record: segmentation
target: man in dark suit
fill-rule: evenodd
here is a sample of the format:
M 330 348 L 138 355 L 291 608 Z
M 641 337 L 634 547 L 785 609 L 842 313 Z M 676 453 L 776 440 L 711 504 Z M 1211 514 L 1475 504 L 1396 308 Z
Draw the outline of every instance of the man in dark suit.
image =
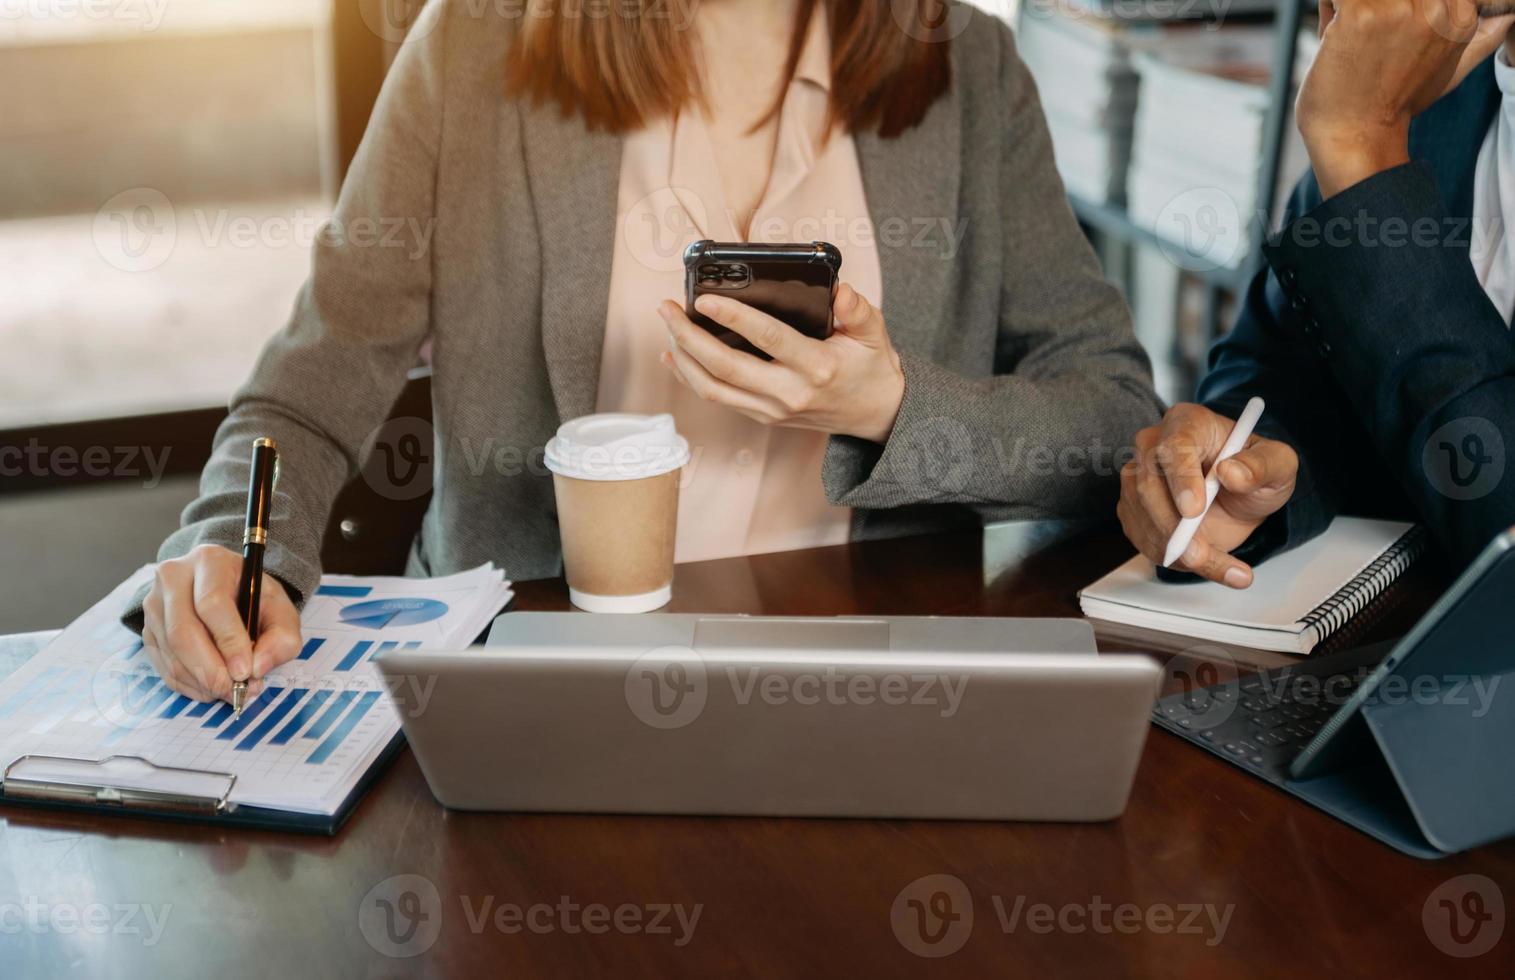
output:
M 1255 394 L 1268 403 L 1262 423 L 1244 451 L 1218 466 L 1221 492 L 1178 568 L 1240 589 L 1251 585 L 1253 564 L 1319 534 L 1339 512 L 1423 522 L 1449 555 L 1466 562 L 1515 519 L 1515 347 L 1510 325 L 1515 292 L 1515 210 L 1515 38 L 1512 0 L 1376 0 L 1337 0 L 1322 4 L 1322 48 L 1299 97 L 1298 118 L 1313 165 L 1291 201 L 1283 230 L 1264 250 L 1269 267 L 1254 281 L 1235 329 L 1213 349 L 1197 401 L 1170 409 L 1162 424 L 1137 434 L 1138 457 L 1123 472 L 1119 514 L 1127 536 L 1157 564 L 1179 519 L 1203 511 L 1204 479 L 1245 402 Z

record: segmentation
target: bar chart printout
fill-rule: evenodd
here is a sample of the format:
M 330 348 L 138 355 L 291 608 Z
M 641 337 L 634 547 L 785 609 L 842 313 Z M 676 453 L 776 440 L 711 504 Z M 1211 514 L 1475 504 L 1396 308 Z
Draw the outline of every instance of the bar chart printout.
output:
M 237 719 L 226 703 L 201 703 L 171 690 L 157 674 L 137 637 L 118 622 L 128 598 L 151 577 L 152 567 L 142 569 L 72 624 L 45 649 L 0 684 L 0 769 L 26 755 L 97 761 L 113 756 L 143 759 L 157 767 L 235 776 L 229 799 L 236 804 L 332 815 L 399 732 L 401 706 L 386 690 L 373 661 L 389 649 L 459 649 L 472 643 L 512 595 L 501 571 L 488 566 L 437 579 L 326 577 L 302 613 L 303 644 L 297 658 L 262 679 L 262 687 Z

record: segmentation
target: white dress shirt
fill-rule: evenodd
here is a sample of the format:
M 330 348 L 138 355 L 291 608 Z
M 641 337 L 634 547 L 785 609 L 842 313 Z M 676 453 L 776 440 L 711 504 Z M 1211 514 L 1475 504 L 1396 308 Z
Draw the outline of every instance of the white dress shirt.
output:
M 1479 278 L 1490 298 L 1508 324 L 1515 313 L 1515 208 L 1515 71 L 1506 48 L 1495 55 L 1495 73 L 1498 86 L 1503 95 L 1501 108 L 1484 142 L 1476 167 L 1473 217 L 1476 230 L 1472 258 Z

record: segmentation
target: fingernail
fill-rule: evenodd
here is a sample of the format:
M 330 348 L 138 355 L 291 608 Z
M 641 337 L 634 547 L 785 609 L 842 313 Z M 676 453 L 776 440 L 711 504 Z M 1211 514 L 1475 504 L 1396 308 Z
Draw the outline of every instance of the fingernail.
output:
M 239 655 L 233 658 L 228 665 L 229 672 L 233 680 L 246 680 L 249 676 L 249 669 L 250 665 L 247 657 Z
M 1223 577 L 1226 584 L 1234 588 L 1245 588 L 1251 583 L 1251 575 L 1245 570 L 1237 566 L 1233 566 L 1225 572 Z
M 1177 501 L 1177 505 L 1180 512 L 1185 516 L 1193 516 L 1196 509 L 1197 498 L 1192 490 L 1185 489 L 1180 491 Z
M 714 316 L 720 309 L 720 303 L 716 298 L 707 294 L 699 297 L 695 302 L 695 306 L 698 311 L 709 316 Z

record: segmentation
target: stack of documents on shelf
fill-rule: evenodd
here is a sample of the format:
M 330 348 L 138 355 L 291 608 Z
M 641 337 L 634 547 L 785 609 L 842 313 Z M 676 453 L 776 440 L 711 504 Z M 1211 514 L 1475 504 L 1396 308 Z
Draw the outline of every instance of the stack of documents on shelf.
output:
M 1022 57 L 1036 80 L 1052 138 L 1057 166 L 1070 195 L 1098 204 L 1118 204 L 1124 201 L 1126 172 L 1129 161 L 1138 79 L 1121 38 L 1121 26 L 1096 16 L 1061 13 L 1056 8 L 1044 6 L 1024 12 L 1018 30 L 1018 46 Z
M 1205 25 L 1140 40 L 1132 57 L 1141 81 L 1142 97 L 1135 116 L 1133 144 L 1127 183 L 1128 210 L 1133 221 L 1192 254 L 1204 268 L 1240 267 L 1247 259 L 1258 224 L 1271 226 L 1276 215 L 1261 215 L 1260 184 L 1266 166 L 1264 132 L 1270 105 L 1269 83 L 1276 36 L 1272 25 L 1228 25 L 1218 29 Z M 1279 179 L 1285 195 L 1308 161 L 1295 129 L 1289 124 Z M 1301 36 L 1299 77 L 1306 70 L 1319 44 L 1308 34 Z
M 1059 0 L 1063 6 L 1081 16 L 1098 16 L 1126 23 L 1165 22 L 1192 20 L 1210 20 L 1218 22 L 1242 17 L 1276 13 L 1278 0 L 1171 0 L 1165 3 L 1153 3 L 1140 0 Z
M 434 580 L 327 575 L 302 612 L 303 646 L 298 658 L 264 677 L 262 691 L 235 720 L 229 703 L 198 703 L 168 689 L 148 660 L 139 638 L 118 623 L 127 600 L 152 577 L 152 567 L 143 568 L 67 628 L 57 638 L 0 685 L 0 770 L 26 757 L 26 781 L 46 786 L 102 785 L 143 794 L 198 796 L 194 787 L 220 779 L 228 805 L 330 817 L 352 801 L 363 778 L 400 736 L 399 710 L 419 710 L 424 692 L 387 692 L 373 659 L 396 647 L 454 649 L 471 645 L 513 594 L 501 571 L 489 565 Z

